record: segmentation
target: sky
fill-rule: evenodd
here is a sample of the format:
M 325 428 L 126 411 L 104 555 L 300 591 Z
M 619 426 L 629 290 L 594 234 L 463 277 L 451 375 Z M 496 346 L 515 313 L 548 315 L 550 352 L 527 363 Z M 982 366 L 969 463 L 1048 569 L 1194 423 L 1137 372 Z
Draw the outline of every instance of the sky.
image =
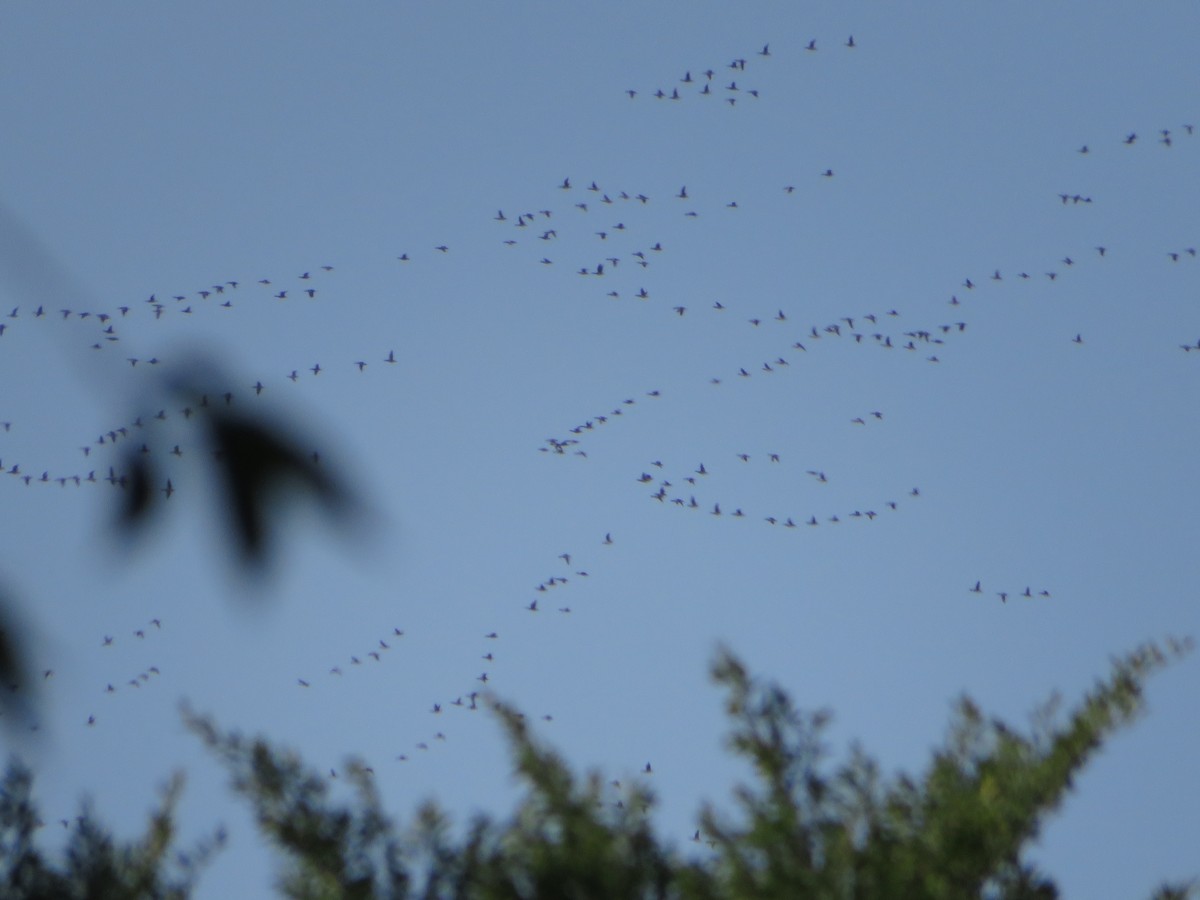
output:
M 485 689 L 518 706 L 577 769 L 646 782 L 658 796 L 657 823 L 685 854 L 702 802 L 733 812 L 732 787 L 749 773 L 725 751 L 722 700 L 707 671 L 723 645 L 810 710 L 832 708 L 834 757 L 857 740 L 890 771 L 921 771 L 961 695 L 1018 724 L 1055 691 L 1070 705 L 1141 641 L 1198 634 L 1194 394 L 1200 357 L 1200 177 L 1194 4 L 720 3 L 360 3 L 5 5 L 0 14 L 0 399 L 3 529 L 0 577 L 27 631 L 38 731 L 4 738 L 34 769 L 48 847 L 60 843 L 84 793 L 121 835 L 135 835 L 172 772 L 183 771 L 182 844 L 223 824 L 231 841 L 201 878 L 199 897 L 267 891 L 274 865 L 222 769 L 180 721 L 181 701 L 227 728 L 270 737 L 324 771 L 364 758 L 398 819 L 433 797 L 462 822 L 479 809 L 503 817 L 519 795 L 497 721 L 466 698 Z M 1151 680 L 1147 715 L 1105 746 L 1029 854 L 1069 896 L 1147 896 L 1161 880 L 1197 876 L 1200 663 L 1191 656 Z M 271 578 L 248 582 L 233 562 L 200 436 L 160 380 L 201 355 L 242 413 L 288 423 L 363 498 L 365 526 L 342 531 L 302 504 L 290 511 Z M 143 442 L 173 488 L 148 534 L 131 547 L 116 538 L 107 469 Z

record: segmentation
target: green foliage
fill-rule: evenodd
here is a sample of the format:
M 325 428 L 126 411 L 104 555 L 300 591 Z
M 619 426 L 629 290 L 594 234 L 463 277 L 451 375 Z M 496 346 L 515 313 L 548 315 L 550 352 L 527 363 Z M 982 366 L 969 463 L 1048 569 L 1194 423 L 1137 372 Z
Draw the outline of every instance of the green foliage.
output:
M 636 786 L 616 805 L 603 802 L 601 777 L 593 772 L 581 785 L 561 758 L 550 749 L 540 746 L 528 732 L 523 716 L 498 702 L 494 707 L 510 738 L 518 774 L 527 786 L 527 794 L 512 821 L 500 825 L 484 817 L 477 818 L 466 841 L 457 849 L 446 841 L 445 828 L 424 833 L 437 858 L 446 862 L 430 881 L 428 896 L 467 896 L 487 898 L 545 897 L 578 898 L 659 898 L 677 895 L 673 887 L 683 867 L 655 836 L 646 814 L 654 801 L 648 790 Z
M 89 900 L 96 898 L 158 898 L 174 900 L 188 897 L 200 872 L 212 853 L 225 841 L 219 830 L 212 840 L 199 844 L 191 853 L 179 852 L 169 856 L 175 833 L 173 812 L 182 786 L 182 776 L 176 776 L 163 792 L 162 804 L 153 811 L 144 837 L 128 843 L 117 842 L 91 812 L 87 803 L 74 823 L 64 823 L 70 834 L 60 860 L 47 854 L 35 845 L 34 838 L 43 826 L 31 799 L 32 779 L 30 771 L 18 763 L 10 764 L 0 785 L 0 894 L 8 900 L 46 900 L 50 898 Z
M 329 781 L 306 768 L 295 754 L 275 750 L 264 740 L 246 741 L 236 734 L 222 735 L 208 720 L 184 710 L 187 723 L 223 761 L 232 773 L 234 790 L 251 798 L 259 826 L 267 837 L 285 852 L 292 866 L 283 876 L 280 887 L 287 896 L 310 898 L 353 898 L 407 896 L 410 880 L 402 864 L 402 852 L 392 824 L 382 810 L 369 769 L 357 761 L 348 765 L 348 776 L 357 793 L 357 808 L 336 807 L 329 802 Z
M 234 789 L 250 801 L 263 831 L 283 854 L 279 889 L 292 898 L 551 898 L 565 900 L 622 898 L 888 900 L 895 898 L 1040 900 L 1059 896 L 1055 884 L 1021 857 L 1048 815 L 1059 806 L 1077 774 L 1109 735 L 1130 722 L 1143 709 L 1142 686 L 1150 674 L 1191 649 L 1190 642 L 1169 642 L 1165 651 L 1150 643 L 1114 662 L 1112 676 L 1096 685 L 1062 722 L 1054 699 L 1038 710 L 1028 736 L 995 719 L 987 719 L 967 697 L 959 701 L 945 742 L 921 777 L 883 777 L 877 764 L 857 747 L 840 766 L 831 765 L 822 737 L 830 714 L 798 711 L 783 688 L 751 677 L 736 656 L 723 651 L 712 672 L 727 694 L 731 751 L 751 761 L 757 780 L 736 789 L 737 810 L 732 816 L 705 807 L 696 836 L 712 852 L 690 859 L 655 835 L 649 816 L 654 796 L 634 785 L 618 803 L 606 802 L 600 774 L 577 777 L 563 760 L 529 732 L 523 715 L 494 702 L 526 791 L 515 813 L 503 822 L 481 814 L 459 831 L 432 802 L 420 808 L 410 824 L 400 828 L 384 813 L 370 768 L 352 760 L 347 775 L 355 794 L 348 802 L 332 799 L 330 781 L 307 768 L 295 754 L 219 730 L 210 720 L 185 710 L 185 720 L 231 772 Z M 185 897 L 198 867 L 167 864 L 178 779 L 168 790 L 145 838 L 118 846 L 85 810 L 61 863 L 50 863 L 32 841 L 39 824 L 30 800 L 28 771 L 11 767 L 0 797 L 0 866 L 9 897 Z M 1194 884 L 1162 885 L 1157 900 L 1198 897 Z
M 723 652 L 712 669 L 715 680 L 727 690 L 731 750 L 753 762 L 758 783 L 735 789 L 740 815 L 733 819 L 708 808 L 702 811 L 700 832 L 713 853 L 708 859 L 688 860 L 654 834 L 647 813 L 654 800 L 647 790 L 636 786 L 619 806 L 603 803 L 600 775 L 579 779 L 553 751 L 538 744 L 514 709 L 495 703 L 528 792 L 512 818 L 502 823 L 480 815 L 457 841 L 444 814 L 428 804 L 401 836 L 381 811 L 368 769 L 353 768 L 358 808 L 329 803 L 325 781 L 266 743 L 221 735 L 208 721 L 191 717 L 192 725 L 231 767 L 235 788 L 251 800 L 263 825 L 290 860 L 282 886 L 294 898 L 393 896 L 507 898 L 796 898 L 1003 898 L 1017 900 L 1058 897 L 1054 883 L 1020 857 L 1103 740 L 1141 712 L 1144 678 L 1191 647 L 1171 641 L 1165 651 L 1147 644 L 1115 663 L 1111 678 L 1097 684 L 1065 722 L 1057 722 L 1055 699 L 1038 710 L 1031 735 L 1023 736 L 998 719 L 986 719 L 969 699 L 960 700 L 945 743 L 921 778 L 882 778 L 878 765 L 857 747 L 843 765 L 831 769 L 821 738 L 829 713 L 802 714 L 781 687 L 754 680 L 735 656 Z M 1159 898 L 1194 896 L 1190 885 L 1163 886 Z
M 931 766 L 919 781 L 903 776 L 885 783 L 875 763 L 858 750 L 833 775 L 827 773 L 820 736 L 828 714 L 801 715 L 779 687 L 757 685 L 728 653 L 718 663 L 714 674 L 729 690 L 728 709 L 736 724 L 731 747 L 754 762 L 763 786 L 737 790 L 745 823 L 731 826 L 709 808 L 702 815 L 702 824 L 720 847 L 719 876 L 725 897 L 796 897 L 1050 898 L 1058 895 L 1055 885 L 1019 858 L 1022 848 L 1035 838 L 1046 815 L 1056 809 L 1073 779 L 1105 737 L 1140 711 L 1142 679 L 1167 661 L 1167 654 L 1148 644 L 1116 663 L 1112 678 L 1094 689 L 1063 726 L 1053 724 L 1052 703 L 1041 709 L 1033 736 L 1024 738 L 998 719 L 986 720 L 968 698 L 959 702 L 946 746 L 935 752 Z M 1187 648 L 1174 642 L 1168 650 L 1176 656 Z

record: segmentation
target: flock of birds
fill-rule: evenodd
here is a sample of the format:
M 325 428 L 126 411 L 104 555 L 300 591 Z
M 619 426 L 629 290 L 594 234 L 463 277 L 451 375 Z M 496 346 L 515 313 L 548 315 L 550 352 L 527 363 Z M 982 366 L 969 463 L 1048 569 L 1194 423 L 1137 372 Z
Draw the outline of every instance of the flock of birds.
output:
M 10 457 L 0 456 L 0 472 L 13 476 L 27 486 L 106 484 L 124 489 L 128 480 L 119 461 L 103 455 L 108 451 L 122 450 L 133 444 L 138 453 L 180 459 L 199 448 L 187 448 L 179 443 L 156 440 L 156 434 L 178 418 L 188 420 L 212 406 L 241 405 L 263 396 L 269 385 L 280 386 L 284 380 L 293 383 L 337 371 L 364 376 L 368 370 L 392 368 L 400 361 L 392 348 L 322 366 L 321 361 L 299 365 L 283 373 L 262 373 L 254 380 L 199 394 L 194 401 L 173 407 L 162 406 L 116 424 L 79 446 L 83 465 L 70 471 L 57 471 Z M 90 349 L 112 351 L 122 340 L 122 325 L 133 327 L 148 314 L 157 322 L 167 315 L 191 316 L 208 312 L 210 308 L 232 310 L 236 302 L 248 304 L 287 300 L 291 295 L 314 301 L 319 289 L 311 286 L 295 290 L 292 283 L 312 284 L 317 276 L 306 270 L 289 282 L 263 277 L 254 282 L 258 289 L 244 287 L 243 281 L 231 280 L 186 293 L 172 295 L 173 305 L 166 304 L 154 292 L 141 304 L 121 305 L 110 311 L 60 309 L 58 317 L 49 317 L 41 305 L 23 315 L 21 305 L 12 309 L 8 318 L 38 323 L 94 322 L 101 329 Z M 172 364 L 182 362 L 164 355 L 126 356 L 123 361 L 152 380 Z M 157 487 L 169 498 L 175 491 L 174 482 L 168 477 Z M 323 275 L 335 271 L 332 265 L 322 265 L 316 271 Z M 11 434 L 14 423 L 6 420 L 0 427 Z M 311 448 L 314 461 L 320 461 L 318 448 Z
M 749 60 L 745 57 L 737 57 L 720 66 L 693 70 L 689 69 L 669 87 L 659 87 L 650 91 L 640 91 L 636 89 L 625 89 L 625 95 L 634 101 L 640 96 L 647 95 L 659 100 L 680 101 L 688 97 L 700 97 L 714 103 L 719 99 L 731 108 L 736 106 L 739 99 L 758 100 L 762 91 L 756 86 L 749 86 L 744 80 Z M 825 42 L 812 37 L 802 47 L 806 55 L 813 54 L 826 47 Z M 766 43 L 752 55 L 756 61 L 763 61 L 772 57 L 770 44 Z M 842 43 L 842 48 L 852 50 L 858 46 L 853 35 L 849 35 Z M 743 79 L 743 84 L 739 86 L 738 79 Z
M 966 276 L 946 294 L 947 316 L 918 322 L 897 308 L 847 309 L 841 317 L 812 321 L 777 301 L 758 308 L 744 298 L 689 300 L 651 283 L 652 270 L 667 263 L 677 234 L 655 233 L 651 212 L 666 203 L 685 220 L 712 215 L 743 215 L 763 199 L 711 197 L 708 190 L 686 185 L 659 190 L 603 187 L 597 180 L 566 177 L 547 184 L 547 198 L 497 210 L 493 216 L 502 243 L 527 264 L 577 273 L 579 290 L 607 301 L 631 300 L 681 321 L 707 316 L 761 336 L 762 353 L 707 377 L 710 386 L 784 377 L 830 346 L 853 348 L 855 352 L 885 352 L 931 365 L 941 362 L 948 346 L 968 333 L 971 305 L 1003 284 L 1060 284 L 1081 267 L 1107 263 L 1109 246 L 1073 248 L 1015 270 L 999 267 Z M 163 423 L 189 419 L 211 405 L 246 406 L 272 391 L 337 372 L 356 377 L 388 370 L 403 358 L 392 347 L 372 346 L 353 359 L 303 361 L 284 371 L 262 372 L 192 402 L 139 415 L 79 444 L 81 463 L 75 470 L 55 470 L 5 453 L 3 439 L 22 423 L 0 422 L 0 471 L 25 486 L 105 484 L 122 489 L 127 482 L 114 453 L 132 447 L 172 464 L 202 449 L 154 438 Z M 230 278 L 184 293 L 151 294 L 143 301 L 102 310 L 16 305 L 0 324 L 0 352 L 26 329 L 71 323 L 85 325 L 90 350 L 121 356 L 132 370 L 153 373 L 171 361 L 162 356 L 127 350 L 126 333 L 165 320 L 204 315 L 234 315 L 242 304 L 319 302 L 337 289 L 335 266 L 323 264 L 289 278 Z M 810 499 L 773 494 L 770 506 L 739 500 L 716 488 L 727 466 L 791 467 L 795 464 L 779 452 L 739 453 L 727 460 L 668 468 L 662 460 L 653 460 L 630 479 L 642 494 L 662 507 L 701 513 L 716 521 L 744 520 L 799 532 L 847 523 L 885 521 L 922 499 L 921 489 L 913 485 L 845 509 L 820 502 L 820 491 L 830 482 L 820 461 L 798 463 L 815 493 Z M 496 685 L 503 657 L 499 632 L 481 631 L 477 667 L 450 690 L 427 701 L 433 721 L 393 756 L 400 762 L 449 740 L 451 715 L 478 710 L 481 694 Z M 722 99 L 730 107 L 762 98 L 762 90 L 745 79 L 774 54 L 766 43 L 753 56 L 686 72 L 670 87 L 626 90 L 630 100 Z M 648 408 L 652 411 L 667 402 L 659 388 L 653 386 L 567 424 L 537 448 L 548 457 L 588 459 L 590 437 Z M 406 629 L 395 626 L 363 643 L 366 649 L 293 676 L 296 688 L 312 692 L 347 681 L 355 672 L 385 668 L 388 655 L 399 653 Z M 594 577 L 577 552 L 561 552 L 551 572 L 534 581 L 520 605 L 531 614 L 571 615 L 572 587 Z M 110 695 L 146 688 L 163 674 L 157 664 L 104 684 L 98 693 Z M 1050 589 L 1030 585 L 996 590 L 976 580 L 967 593 L 999 599 L 1050 599 Z M 451 253 L 449 243 L 432 244 L 423 251 L 410 248 L 395 255 L 405 269 Z M 119 639 L 105 634 L 101 646 L 116 648 L 125 641 L 145 642 L 164 627 L 157 618 Z M 883 410 L 863 408 L 845 416 L 850 428 L 886 428 Z M 1153 142 L 1167 150 L 1193 138 L 1194 127 L 1160 128 Z M 1070 190 L 1056 196 L 1063 207 L 1101 204 L 1104 198 Z M 1195 246 L 1182 246 L 1163 251 L 1166 263 L 1184 265 L 1198 258 Z M 179 479 L 168 467 L 157 492 L 171 499 Z M 834 168 L 816 168 L 806 177 L 832 183 Z M 1064 344 L 1084 345 L 1082 330 L 1062 335 Z M 771 188 L 785 200 L 796 193 L 796 183 Z M 1143 141 L 1131 131 L 1118 142 L 1129 148 Z M 802 48 L 807 55 L 827 49 L 814 39 Z M 89 713 L 84 726 L 95 729 L 104 714 Z M 1178 344 L 1185 352 L 1200 351 L 1199 341 Z M 609 548 L 616 543 L 610 531 L 596 545 Z M 857 42 L 848 36 L 839 49 L 854 50 Z M 1077 153 L 1091 156 L 1099 149 L 1084 144 Z M 46 666 L 41 680 L 52 682 L 55 669 Z M 540 719 L 553 722 L 553 712 L 542 712 Z M 654 772 L 648 761 L 639 771 Z
M 842 513 L 823 511 L 819 517 L 814 511 L 789 515 L 773 510 L 762 516 L 759 511 L 748 514 L 742 508 L 726 502 L 723 509 L 721 501 L 705 493 L 715 469 L 701 462 L 696 468 L 671 477 L 656 476 L 644 471 L 636 478 L 638 484 L 655 487 L 650 498 L 665 506 L 694 510 L 705 510 L 712 516 L 733 519 L 755 518 L 772 526 L 795 529 L 800 525 L 818 528 L 822 523 L 835 525 L 844 521 L 873 522 L 880 514 L 899 510 L 900 501 L 892 497 L 877 504 L 858 507 Z M 817 485 L 829 484 L 829 480 L 824 471 L 819 469 L 806 469 L 805 474 Z M 772 452 L 765 455 L 769 465 L 784 467 L 781 454 Z M 911 487 L 903 493 L 906 498 L 921 497 L 920 487 Z M 743 464 L 751 463 L 752 454 L 740 453 L 735 457 Z M 649 467 L 663 470 L 665 464 L 660 460 L 654 460 Z M 856 416 L 851 423 L 866 425 L 866 419 Z M 877 411 L 871 414 L 872 419 L 882 420 L 883 414 Z M 704 497 L 703 502 L 697 499 L 697 491 Z

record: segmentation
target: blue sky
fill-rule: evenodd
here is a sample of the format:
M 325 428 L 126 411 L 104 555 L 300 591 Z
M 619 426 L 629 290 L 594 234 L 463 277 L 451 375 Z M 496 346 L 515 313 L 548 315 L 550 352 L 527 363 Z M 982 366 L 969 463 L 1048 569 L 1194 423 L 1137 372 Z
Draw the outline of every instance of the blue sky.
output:
M 0 461 L 34 477 L 0 479 L 8 516 L 2 574 L 35 636 L 31 665 L 44 671 L 39 739 L 25 743 L 48 819 L 71 817 L 84 790 L 124 833 L 133 831 L 171 771 L 185 769 L 184 836 L 226 823 L 233 840 L 201 882 L 203 897 L 271 880 L 268 858 L 217 766 L 179 723 L 181 698 L 226 726 L 271 735 L 325 770 L 362 755 L 397 815 L 432 795 L 457 814 L 506 811 L 516 795 L 495 722 L 450 704 L 483 683 L 541 720 L 540 732 L 577 764 L 629 779 L 650 760 L 663 828 L 685 844 L 701 800 L 725 804 L 742 769 L 723 753 L 721 703 L 705 672 L 721 642 L 808 707 L 832 707 L 839 747 L 858 738 L 890 768 L 920 768 L 960 692 L 1017 721 L 1055 689 L 1074 702 L 1120 653 L 1147 639 L 1196 633 L 1195 418 L 1190 413 L 1200 340 L 1198 191 L 1192 3 L 1005 5 L 828 3 L 676 4 L 276 4 L 6 6 L 0 29 L 0 165 L 5 242 L 0 345 Z M 1196 660 L 1187 659 L 1152 681 L 1149 714 L 1095 760 L 1033 854 L 1070 896 L 1146 895 L 1161 878 L 1197 875 Z M 197 439 L 174 404 L 152 400 L 156 374 L 199 349 L 218 360 L 239 408 L 300 418 L 314 447 L 349 473 L 374 512 L 368 529 L 340 537 L 312 512 L 295 512 L 272 583 L 252 590 L 227 563 Z M 52 480 L 107 472 L 112 446 L 95 440 L 142 413 L 163 448 L 175 492 L 150 538 L 129 552 L 111 538 L 108 485 Z M 41 242 L 42 261 L 15 241 L 18 228 Z M 579 440 L 556 455 L 547 440 Z

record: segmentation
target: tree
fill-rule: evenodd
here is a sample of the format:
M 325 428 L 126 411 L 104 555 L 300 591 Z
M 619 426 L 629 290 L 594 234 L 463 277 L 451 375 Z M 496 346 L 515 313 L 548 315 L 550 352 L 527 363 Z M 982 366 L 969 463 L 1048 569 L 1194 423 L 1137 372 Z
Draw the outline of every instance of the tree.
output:
M 35 835 L 44 825 L 31 800 L 32 775 L 26 767 L 11 762 L 0 785 L 0 883 L 4 897 L 14 900 L 43 900 L 47 898 L 160 898 L 172 900 L 188 897 L 207 859 L 225 842 L 224 832 L 218 828 L 211 839 L 198 844 L 192 851 L 169 854 L 174 836 L 174 809 L 184 781 L 177 775 L 164 790 L 161 805 L 152 814 L 144 837 L 127 843 L 117 842 L 84 802 L 61 859 L 53 859 L 35 845 Z
M 1169 641 L 1164 649 L 1149 643 L 1124 656 L 1063 721 L 1055 697 L 1038 709 L 1029 735 L 985 715 L 965 696 L 957 705 L 947 738 L 922 776 L 883 777 L 878 764 L 857 746 L 843 764 L 831 766 L 822 737 L 830 713 L 799 711 L 781 686 L 752 678 L 739 658 L 724 650 L 713 666 L 713 678 L 726 690 L 731 750 L 752 762 L 758 780 L 736 788 L 737 814 L 703 808 L 695 838 L 712 852 L 691 860 L 653 832 L 651 792 L 633 785 L 618 803 L 605 802 L 599 773 L 582 778 L 531 733 L 522 714 L 497 700 L 491 704 L 510 741 L 516 766 L 528 792 L 506 821 L 480 814 L 456 837 L 447 815 L 429 803 L 401 828 L 385 813 L 370 770 L 358 761 L 348 767 L 357 798 L 349 803 L 331 800 L 328 781 L 290 752 L 219 729 L 210 719 L 185 710 L 185 721 L 230 770 L 234 789 L 251 803 L 261 828 L 281 854 L 280 890 L 293 898 L 453 897 L 662 898 L 721 900 L 736 898 L 997 898 L 1027 900 L 1058 897 L 1054 882 L 1023 859 L 1023 853 L 1103 741 L 1143 711 L 1143 683 L 1150 674 L 1191 649 L 1191 641 Z M 29 771 L 11 765 L 0 791 L 0 868 L 8 897 L 185 897 L 204 861 L 223 840 L 221 832 L 191 853 L 168 857 L 179 779 L 169 787 L 144 839 L 128 845 L 114 842 L 85 806 L 63 860 L 53 860 L 34 846 L 38 817 L 29 801 Z M 1153 897 L 1163 900 L 1200 895 L 1194 882 L 1161 886 Z

